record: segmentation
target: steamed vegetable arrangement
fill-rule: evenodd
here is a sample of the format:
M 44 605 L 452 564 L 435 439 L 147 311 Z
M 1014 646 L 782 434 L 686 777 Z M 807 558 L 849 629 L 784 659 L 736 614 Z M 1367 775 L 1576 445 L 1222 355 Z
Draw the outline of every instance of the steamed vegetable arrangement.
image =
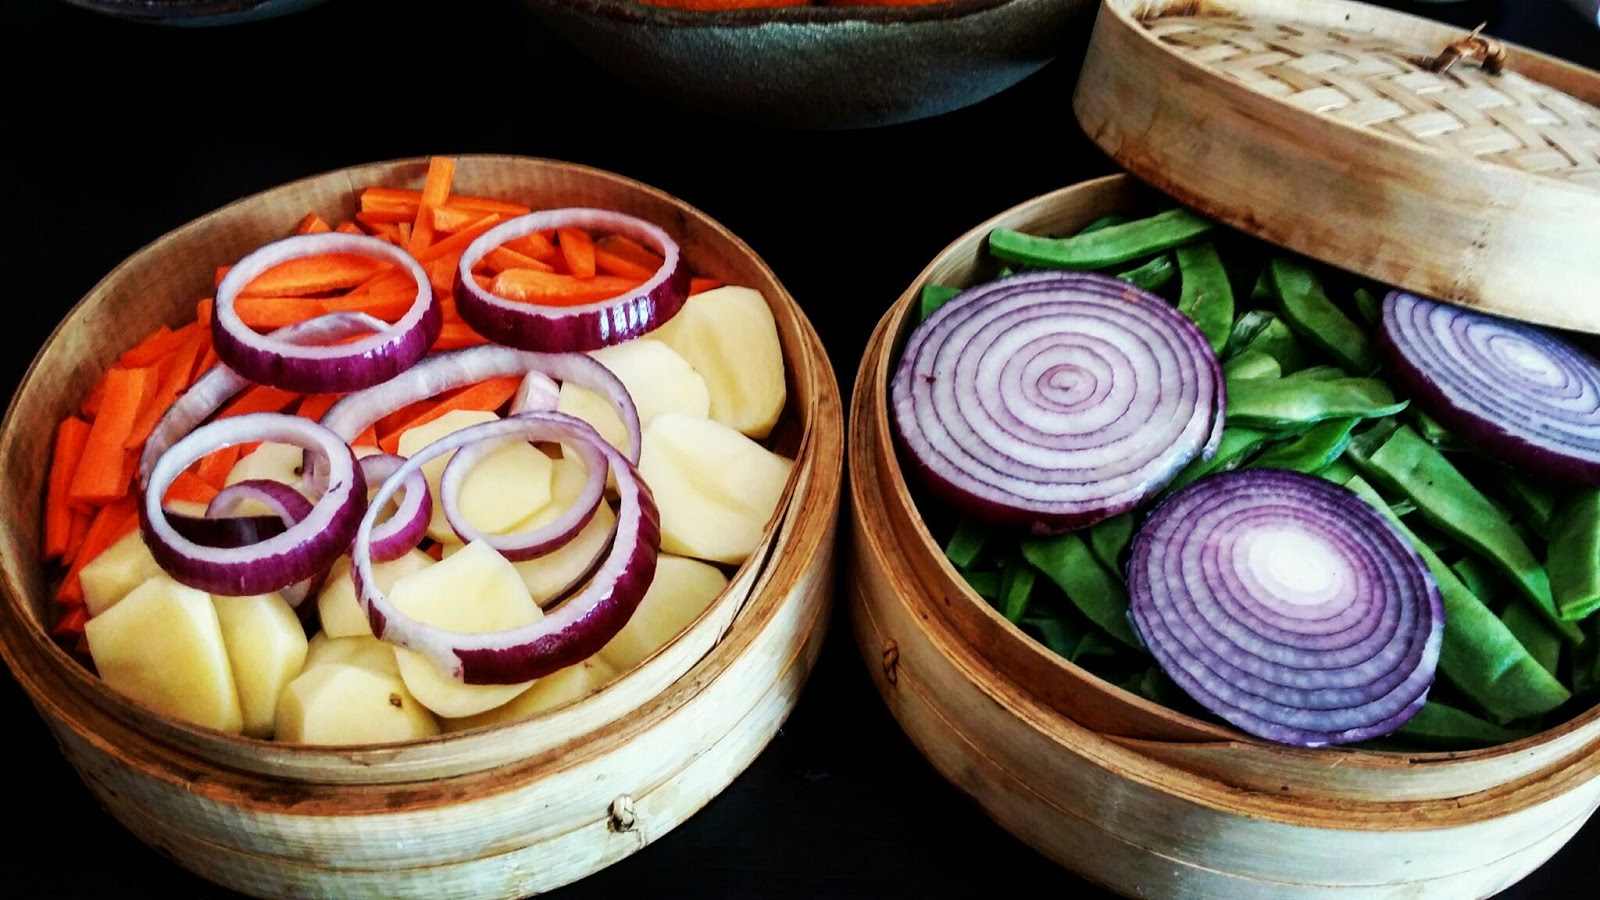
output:
M 1484 746 L 1532 735 L 1594 702 L 1600 690 L 1600 364 L 1563 334 L 1374 285 L 1253 241 L 1182 208 L 1141 218 L 1103 218 L 1068 237 L 993 230 L 987 248 L 1003 269 L 966 290 L 931 284 L 890 386 L 891 415 L 909 465 L 934 502 L 922 506 L 951 563 L 1000 613 L 1061 655 L 1122 687 L 1184 712 L 1219 719 L 1268 740 L 1297 745 Z
M 180 719 L 249 736 L 329 745 L 404 740 L 531 715 L 590 693 L 668 643 L 725 589 L 727 572 L 753 552 L 787 485 L 793 462 L 763 445 L 785 406 L 785 371 L 775 319 L 759 292 L 692 277 L 675 241 L 655 224 L 607 209 L 531 209 L 501 200 L 452 194 L 453 161 L 434 158 L 421 191 L 367 188 L 355 221 L 332 227 L 316 217 L 217 273 L 216 296 L 200 302 L 195 323 L 158 330 L 122 356 L 57 433 L 46 503 L 45 558 L 59 567 L 57 638 L 81 651 L 107 684 Z

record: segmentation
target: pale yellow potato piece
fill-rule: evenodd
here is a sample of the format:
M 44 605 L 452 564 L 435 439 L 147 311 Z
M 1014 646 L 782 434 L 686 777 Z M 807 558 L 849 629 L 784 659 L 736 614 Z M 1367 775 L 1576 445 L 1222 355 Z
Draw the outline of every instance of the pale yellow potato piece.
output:
M 342 555 L 331 568 L 317 597 L 318 614 L 322 630 L 333 637 L 372 636 L 370 623 L 357 598 L 351 573 L 351 559 Z M 394 560 L 374 563 L 373 570 L 379 588 L 387 595 L 398 580 L 433 565 L 435 561 L 421 550 L 413 550 Z
M 399 580 L 388 594 L 396 607 L 411 618 L 457 633 L 496 632 L 526 625 L 542 617 L 541 608 L 533 601 L 513 565 L 484 542 L 472 542 L 435 565 Z M 416 698 L 438 716 L 453 717 L 472 715 L 505 703 L 531 686 L 532 681 L 508 685 L 473 685 L 463 683 L 415 652 L 396 646 L 395 655 L 403 680 Z
M 441 720 L 443 731 L 451 732 L 524 719 L 587 696 L 614 679 L 618 672 L 598 655 L 535 680 L 531 687 L 505 704 L 472 716 Z
M 675 638 L 727 588 L 728 578 L 716 567 L 702 561 L 661 553 L 653 580 L 640 604 L 623 628 L 597 653 L 619 672 L 627 671 Z
M 491 452 L 475 466 L 462 482 L 458 502 L 460 514 L 471 525 L 489 534 L 502 534 L 516 529 L 517 525 L 548 506 L 552 495 L 552 459 L 546 454 L 526 441 L 514 441 Z M 459 542 L 459 537 L 451 531 L 448 538 Z
M 232 485 L 245 480 L 263 479 L 284 483 L 298 489 L 304 450 L 296 445 L 264 441 L 258 448 L 240 458 L 230 470 L 224 481 L 225 485 Z M 234 514 L 246 516 L 271 515 L 275 514 L 269 506 L 254 500 L 244 500 L 235 509 Z
M 281 695 L 276 718 L 276 738 L 280 741 L 326 745 L 342 745 L 387 743 L 430 737 L 440 732 L 437 719 L 412 696 L 399 676 L 382 673 L 363 667 L 340 662 L 327 662 L 307 669 L 290 683 Z
M 587 571 L 606 547 L 616 520 L 614 511 L 603 500 L 588 523 L 566 544 L 546 555 L 514 564 L 533 600 L 544 607 Z M 512 531 L 523 531 L 547 524 L 571 506 L 587 480 L 587 467 L 576 456 L 564 456 L 553 461 L 552 497 L 544 509 L 516 525 Z M 447 544 L 444 551 L 447 556 L 459 547 Z
M 453 410 L 432 421 L 403 432 L 400 436 L 397 447 L 400 455 L 408 458 L 424 447 L 440 438 L 470 426 L 498 420 L 499 416 L 493 412 L 472 410 Z M 438 541 L 459 541 L 444 518 L 442 504 L 438 503 L 439 481 L 444 468 L 454 453 L 450 452 L 436 457 L 423 465 L 422 471 L 434 501 L 428 535 Z
M 774 316 L 760 292 L 746 287 L 726 286 L 692 295 L 675 315 L 649 335 L 671 347 L 702 376 L 709 393 L 709 417 L 759 440 L 769 434 L 786 402 L 785 369 L 780 338 Z
M 103 614 L 88 619 L 84 632 L 97 672 L 108 686 L 175 717 L 226 732 L 242 733 L 244 722 L 235 681 L 214 603 L 207 593 L 182 585 L 163 574 L 146 580 Z
M 307 653 L 308 640 L 295 612 L 279 593 L 243 596 L 211 595 L 233 673 L 243 719 L 243 734 L 260 738 L 272 738 L 279 697 L 285 688 L 302 670 Z
M 145 581 L 164 572 L 151 554 L 139 531 L 135 530 L 113 544 L 83 566 L 79 574 L 87 611 L 91 617 L 100 615 Z
M 333 637 L 324 632 L 319 632 L 309 640 L 302 670 L 329 663 L 341 663 L 369 669 L 377 673 L 398 676 L 399 670 L 393 650 L 393 645 L 369 635 L 360 635 L 345 637 Z
M 742 563 L 760 541 L 765 525 L 776 511 L 794 463 L 770 450 L 723 423 L 671 412 L 657 417 L 644 432 L 639 472 L 653 493 L 661 513 L 662 549 L 668 553 L 728 564 Z
M 646 336 L 593 351 L 589 355 L 617 375 L 632 398 L 643 426 L 667 411 L 704 417 L 710 412 L 710 398 L 704 378 L 681 356 L 665 344 Z M 613 446 L 625 450 L 627 442 L 626 429 L 611 403 L 599 393 L 565 381 L 560 388 L 557 410 L 587 421 Z

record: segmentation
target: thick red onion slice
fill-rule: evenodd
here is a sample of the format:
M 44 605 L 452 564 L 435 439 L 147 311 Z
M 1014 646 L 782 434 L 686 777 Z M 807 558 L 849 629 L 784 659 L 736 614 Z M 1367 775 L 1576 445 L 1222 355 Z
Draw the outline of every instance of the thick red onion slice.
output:
M 455 283 L 455 300 L 462 319 L 491 341 L 531 351 L 587 351 L 625 341 L 647 333 L 679 312 L 688 295 L 690 275 L 677 244 L 665 231 L 650 222 L 616 211 L 585 208 L 563 208 L 534 212 L 497 225 L 472 242 L 462 254 Z M 504 243 L 529 234 L 564 227 L 628 236 L 658 251 L 665 261 L 655 274 L 636 289 L 598 303 L 564 307 L 531 304 L 500 297 L 481 287 L 472 276 L 472 270 L 483 257 Z
M 461 448 L 447 463 L 440 477 L 440 500 L 446 521 L 462 542 L 483 541 L 512 561 L 521 561 L 545 555 L 563 546 L 588 524 L 603 499 L 609 467 L 607 457 L 588 441 L 566 445 L 566 450 L 579 456 L 586 468 L 586 481 L 578 495 L 560 515 L 543 526 L 523 532 L 504 534 L 488 534 L 471 525 L 459 510 L 459 495 L 466 478 L 480 461 L 503 446 L 503 442 L 480 441 Z
M 237 516 L 241 507 L 247 502 L 255 502 L 265 506 L 288 527 L 305 518 L 313 508 L 313 504 L 291 486 L 268 479 L 248 479 L 224 487 L 213 497 L 206 510 L 207 518 L 224 518 Z
M 1551 330 L 1394 290 L 1384 298 L 1379 342 L 1398 379 L 1438 421 L 1501 460 L 1578 486 L 1600 486 L 1600 362 Z
M 401 486 L 403 496 L 392 515 L 374 527 L 371 543 L 371 555 L 376 562 L 385 562 L 404 556 L 418 545 L 426 534 L 432 511 L 433 501 L 424 475 L 419 470 L 412 473 Z M 359 466 L 369 489 L 382 484 L 405 463 L 405 458 L 397 455 L 380 453 L 361 457 Z
M 1206 339 L 1190 321 L 1157 296 L 1119 279 L 1088 273 L 1052 271 L 1009 276 L 969 289 L 945 304 L 912 333 L 889 389 L 897 431 L 932 491 L 974 518 L 1043 535 L 1082 528 L 1131 509 L 1155 494 L 1191 460 L 1212 454 L 1220 437 L 1225 397 L 1221 368 Z
M 156 461 L 177 441 L 207 419 L 231 399 L 250 385 L 250 381 L 224 364 L 218 363 L 196 380 L 165 413 L 146 442 L 140 461 L 140 485 L 144 485 Z M 388 327 L 383 321 L 364 313 L 340 312 L 327 314 L 276 330 L 271 335 L 274 340 L 307 345 L 329 344 L 362 334 L 376 334 Z
M 421 265 L 408 252 L 379 238 L 335 232 L 292 236 L 270 243 L 246 256 L 230 269 L 217 288 L 212 325 L 213 343 L 220 360 L 253 382 L 302 393 L 329 393 L 359 390 L 395 377 L 425 355 L 439 335 L 443 322 L 442 308 Z M 269 268 L 290 260 L 325 254 L 352 254 L 376 258 L 399 265 L 415 282 L 417 293 L 415 302 L 399 320 L 362 340 L 337 344 L 306 344 L 281 339 L 274 334 L 262 335 L 245 325 L 234 307 L 239 292 Z
M 582 420 L 556 412 L 539 412 L 478 424 L 447 435 L 419 450 L 379 488 L 357 531 L 352 549 L 352 569 L 357 592 L 376 636 L 421 654 L 451 676 L 468 684 L 511 684 L 538 678 L 585 659 L 602 647 L 626 624 L 653 579 L 660 545 L 659 515 L 654 499 L 633 465 Z M 616 480 L 620 506 L 611 548 L 586 586 L 540 620 L 521 627 L 492 633 L 463 634 L 430 626 L 402 614 L 375 584 L 370 544 L 377 513 L 409 475 L 433 458 L 480 441 L 498 442 L 507 439 L 558 441 L 569 446 L 589 443 L 605 457 Z
M 1127 572 L 1132 621 L 1162 669 L 1201 705 L 1247 732 L 1278 743 L 1323 747 L 1368 739 L 1394 731 L 1422 706 L 1433 681 L 1443 635 L 1444 608 L 1436 585 L 1416 550 L 1354 492 L 1326 480 L 1296 472 L 1263 468 L 1233 471 L 1203 478 L 1166 499 L 1152 511 L 1133 540 Z
M 642 445 L 640 419 L 631 397 L 620 379 L 602 364 L 582 353 L 537 353 L 491 344 L 432 354 L 402 374 L 385 383 L 344 396 L 326 412 L 320 422 L 346 440 L 352 440 L 383 417 L 417 401 L 492 378 L 538 373 L 585 387 L 608 399 L 618 412 L 629 437 L 627 458 L 636 465 Z M 307 475 L 313 488 L 319 486 L 320 472 L 314 460 L 308 460 Z
M 366 507 L 366 486 L 351 450 L 340 437 L 308 418 L 274 413 L 253 413 L 217 420 L 194 430 L 161 456 L 151 471 L 139 511 L 143 536 L 158 564 L 177 581 L 213 594 L 246 595 L 278 591 L 324 572 L 349 545 Z M 276 441 L 303 447 L 329 470 L 328 486 L 306 516 L 276 536 L 244 548 L 214 548 L 192 542 L 171 525 L 160 501 L 175 478 L 189 466 L 214 450 L 251 441 Z

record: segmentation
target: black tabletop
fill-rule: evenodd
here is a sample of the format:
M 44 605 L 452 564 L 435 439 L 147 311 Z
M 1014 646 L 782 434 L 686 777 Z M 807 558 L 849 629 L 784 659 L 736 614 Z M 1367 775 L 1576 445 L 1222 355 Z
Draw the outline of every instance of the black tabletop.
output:
M 1057 61 L 1019 85 L 977 106 L 920 122 L 860 131 L 797 132 L 757 127 L 669 107 L 610 78 L 543 29 L 518 0 L 340 0 L 278 20 L 214 29 L 178 29 L 121 23 L 51 0 L 0 2 L 0 67 L 6 92 L 0 123 L 0 253 L 9 320 L 1 329 L 0 384 L 10 392 L 51 327 L 109 268 L 157 236 L 233 199 L 300 177 L 362 162 L 434 154 L 497 152 L 570 160 L 630 175 L 685 199 L 725 224 L 761 253 L 816 323 L 847 396 L 862 349 L 877 318 L 932 256 L 970 226 L 1011 204 L 1115 168 L 1077 130 L 1069 106 L 1083 43 L 1068 40 Z M 1083 897 L 1108 896 L 1012 838 L 937 774 L 900 732 L 867 677 L 839 606 L 819 663 L 795 712 L 766 751 L 726 791 L 679 828 L 618 864 L 558 892 L 561 897 L 973 897 L 1044 887 Z M 11 794 L 0 897 L 235 897 L 180 869 L 102 812 L 65 762 L 24 694 L 8 676 L 0 676 Z M 1467 26 L 1486 20 L 1495 35 L 1600 69 L 1600 32 L 1562 0 L 1385 4 Z M 1504 896 L 1592 895 L 1593 860 L 1600 854 L 1600 822 L 1592 822 L 1549 862 Z

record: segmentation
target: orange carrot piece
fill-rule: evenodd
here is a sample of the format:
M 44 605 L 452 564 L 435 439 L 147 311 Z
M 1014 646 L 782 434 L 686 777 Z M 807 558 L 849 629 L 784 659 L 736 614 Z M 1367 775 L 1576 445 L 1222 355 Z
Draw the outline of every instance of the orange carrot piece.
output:
M 542 232 L 534 232 L 506 242 L 503 247 L 551 265 L 561 258 L 561 253 L 549 234 Z
M 234 308 L 241 321 L 248 327 L 261 331 L 271 330 L 294 324 L 321 315 L 325 310 L 322 299 L 299 296 L 241 296 L 236 300 Z
M 415 209 L 422 201 L 422 191 L 380 187 L 368 187 L 361 192 L 360 202 L 362 211 L 404 211 L 406 215 L 414 215 Z M 444 206 L 454 209 L 475 212 L 480 216 L 491 213 L 505 217 L 524 215 L 531 211 L 531 207 L 513 202 L 486 197 L 456 194 L 450 197 Z
M 490 274 L 496 274 L 507 269 L 524 268 L 554 272 L 554 267 L 541 260 L 518 252 L 505 245 L 492 249 L 484 258 L 483 262 L 486 263 Z
M 336 312 L 345 311 L 364 312 L 386 321 L 393 322 L 405 314 L 415 302 L 416 294 L 414 289 L 406 293 L 378 292 L 321 300 L 320 304 L 324 312 Z
M 195 473 L 184 471 L 176 477 L 163 498 L 164 502 L 189 502 L 207 505 L 219 491 L 218 487 L 208 482 Z
M 425 265 L 450 254 L 459 254 L 478 237 L 503 220 L 501 216 L 492 213 L 484 216 L 469 226 L 456 232 L 448 237 L 433 244 L 420 254 L 414 254 L 418 262 Z
M 53 627 L 51 633 L 53 637 L 64 639 L 81 636 L 84 632 L 84 626 L 89 618 L 86 606 L 76 605 L 68 608 Z
M 609 299 L 639 286 L 643 280 L 599 275 L 586 279 L 525 269 L 509 269 L 495 277 L 491 287 L 493 293 L 508 299 L 553 306 L 566 306 L 587 304 Z
M 92 420 L 97 416 L 104 399 L 111 370 L 107 370 L 92 386 L 79 408 L 79 413 L 84 419 Z
M 431 422 L 452 411 L 463 410 L 494 411 L 505 405 L 515 394 L 522 379 L 515 376 L 488 379 L 465 387 L 433 400 L 410 405 L 400 413 L 415 411 L 411 416 L 393 421 L 386 427 L 383 420 L 377 425 L 380 436 L 379 447 L 389 453 L 398 453 L 398 439 L 405 431 Z M 393 419 L 393 414 L 384 421 Z
M 455 168 L 455 161 L 453 157 L 443 156 L 434 156 L 429 159 L 428 169 L 419 198 L 419 208 L 423 206 L 441 207 L 449 200 Z
M 321 419 L 332 406 L 345 395 L 338 393 L 307 394 L 296 409 L 296 415 L 316 421 Z
M 487 339 L 473 329 L 464 322 L 459 321 L 448 321 L 443 325 L 440 335 L 433 346 L 433 350 L 440 351 L 481 345 L 487 343 Z
M 197 302 L 196 307 L 196 320 L 205 330 L 210 330 L 212 323 L 214 304 L 214 298 L 204 298 Z
M 345 221 L 334 227 L 335 232 L 348 234 L 367 234 L 355 221 Z
M 149 334 L 137 344 L 120 355 L 115 365 L 132 368 L 151 365 L 182 341 L 182 336 L 174 337 L 178 332 L 163 324 Z
M 435 231 L 433 223 L 433 208 L 425 205 L 419 208 L 415 218 L 411 223 L 406 245 L 406 250 L 414 256 L 424 251 L 435 239 Z
M 436 562 L 443 560 L 443 543 L 434 542 L 423 551 L 425 553 Z
M 602 236 L 595 240 L 596 250 L 604 250 L 613 255 L 627 260 L 652 272 L 657 270 L 665 263 L 662 255 L 627 236 L 613 233 Z
M 331 226 L 317 213 L 313 212 L 307 214 L 297 225 L 294 230 L 294 234 L 307 234 L 324 233 L 332 230 Z
M 251 281 L 240 290 L 239 297 L 292 296 L 304 296 L 351 288 L 392 266 L 389 262 L 369 256 L 347 253 L 332 253 L 291 259 L 273 266 Z M 223 267 L 219 272 L 218 284 L 227 270 Z
M 241 444 L 214 451 L 201 459 L 193 471 L 197 477 L 219 488 L 223 487 L 228 473 L 243 455 L 244 449 Z
M 92 520 L 92 507 L 71 506 L 70 511 L 71 521 L 68 542 L 60 560 L 65 564 L 69 564 L 74 561 L 82 545 L 87 533 L 88 527 Z
M 482 216 L 482 213 L 473 210 L 446 206 L 441 206 L 432 209 L 432 223 L 436 233 L 452 233 L 468 226 Z
M 125 458 L 129 453 L 124 447 L 148 394 L 155 388 L 153 368 L 145 367 L 131 369 L 114 367 L 107 372 L 105 392 L 99 415 L 94 419 L 89 437 L 69 489 L 71 499 L 92 504 L 108 503 L 124 495 L 129 486 L 123 475 L 127 468 Z
M 350 443 L 351 447 L 377 447 L 379 442 L 374 426 L 369 426 Z
M 57 596 L 63 602 L 81 604 L 83 600 L 78 575 L 83 567 L 120 539 L 138 527 L 136 499 L 132 495 L 121 497 L 99 509 L 90 524 L 83 541 Z
M 648 268 L 624 257 L 596 247 L 594 251 L 594 264 L 597 272 L 602 274 L 636 279 L 642 281 L 646 280 L 653 276 L 659 267 L 655 269 Z
M 247 389 L 216 413 L 215 418 L 224 418 L 243 414 L 259 412 L 281 412 L 302 396 L 300 394 L 265 385 L 258 384 Z
M 724 283 L 717 279 L 701 277 L 693 277 L 690 281 L 689 295 L 692 296 L 699 293 L 717 288 L 722 286 Z
M 568 270 L 573 276 L 583 279 L 593 278 L 596 270 L 595 249 L 593 240 L 586 230 L 574 227 L 558 228 L 558 245 Z
M 134 420 L 124 444 L 124 449 L 135 451 L 140 449 L 162 417 L 188 384 L 189 368 L 194 361 L 181 349 L 165 356 L 153 366 L 156 382 Z
M 89 439 L 92 427 L 88 422 L 74 416 L 68 416 L 57 425 L 47 486 L 45 505 L 45 558 L 59 558 L 67 552 L 72 530 L 72 511 L 69 505 L 69 489 Z

